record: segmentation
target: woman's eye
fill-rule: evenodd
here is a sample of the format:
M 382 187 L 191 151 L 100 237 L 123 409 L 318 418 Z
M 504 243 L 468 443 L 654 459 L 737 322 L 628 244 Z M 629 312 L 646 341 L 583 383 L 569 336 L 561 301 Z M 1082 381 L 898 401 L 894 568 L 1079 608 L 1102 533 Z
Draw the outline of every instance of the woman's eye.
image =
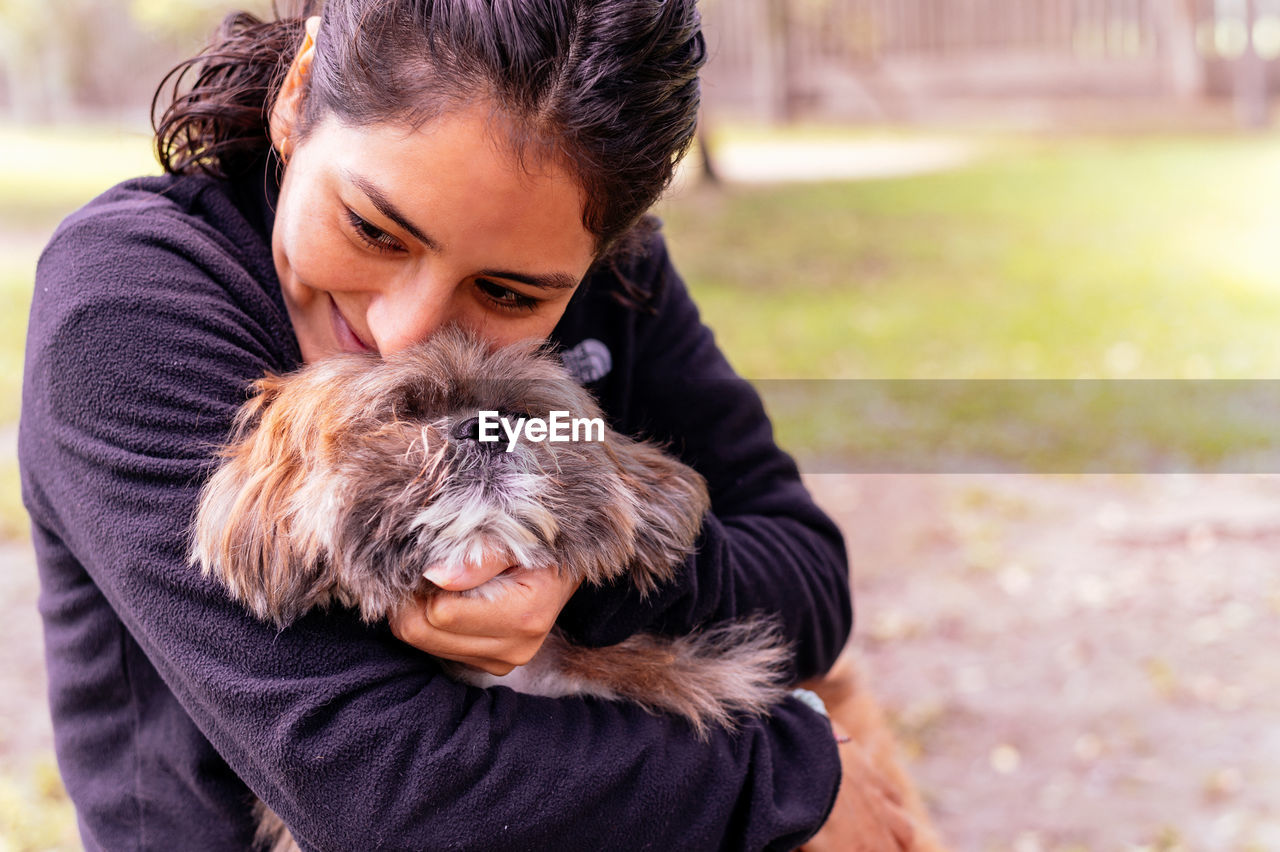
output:
M 537 306 L 539 300 L 486 279 L 476 279 L 476 285 L 485 297 L 500 308 L 513 311 L 528 311 Z
M 363 218 L 348 208 L 347 215 L 351 227 L 357 237 L 372 248 L 382 251 L 399 251 L 404 250 L 397 239 Z

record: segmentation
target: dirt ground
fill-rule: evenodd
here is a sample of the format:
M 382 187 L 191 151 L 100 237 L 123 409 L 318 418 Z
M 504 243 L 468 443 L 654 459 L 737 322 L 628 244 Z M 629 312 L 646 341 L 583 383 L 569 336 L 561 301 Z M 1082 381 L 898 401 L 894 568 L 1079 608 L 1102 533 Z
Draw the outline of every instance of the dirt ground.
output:
M 855 575 L 859 638 L 875 689 L 896 720 L 915 775 L 946 838 L 956 850 L 1280 850 L 1280 570 L 1280 477 L 1252 476 L 1041 477 L 1037 476 L 867 476 L 812 476 L 810 487 L 845 530 Z
M 0 769 L 19 773 L 29 768 L 30 763 L 52 754 L 52 737 L 47 709 L 41 625 L 36 606 L 38 587 L 34 557 L 28 545 L 0 544 Z
M 819 501 L 840 521 L 848 539 L 859 611 L 858 635 L 873 685 L 900 729 L 909 764 L 955 850 L 1280 850 L 1280 569 L 1280 477 L 1204 476 L 1088 477 L 823 475 L 808 479 Z M 33 561 L 26 548 L 0 549 L 0 765 L 16 769 L 50 754 Z

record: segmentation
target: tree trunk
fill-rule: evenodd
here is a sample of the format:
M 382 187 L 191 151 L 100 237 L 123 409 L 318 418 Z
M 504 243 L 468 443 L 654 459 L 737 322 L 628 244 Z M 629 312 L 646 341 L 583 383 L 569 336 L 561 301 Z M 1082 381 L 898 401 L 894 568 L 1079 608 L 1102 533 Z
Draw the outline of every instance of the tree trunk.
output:
M 1156 31 L 1158 50 L 1163 65 L 1166 84 L 1170 93 L 1180 98 L 1195 98 L 1201 96 L 1205 89 L 1205 66 L 1197 44 L 1197 5 L 1195 0 L 1146 0 L 1147 11 Z
M 709 135 L 707 131 L 705 118 L 700 117 L 697 132 L 697 141 L 702 169 L 701 173 L 703 182 L 717 187 L 721 182 L 719 171 L 715 165 L 710 146 Z
M 1269 123 L 1267 71 L 1266 64 L 1257 52 L 1253 34 L 1257 18 L 1258 0 L 1247 0 L 1245 14 L 1246 38 L 1244 52 L 1236 62 L 1235 87 L 1235 105 L 1238 124 L 1247 129 L 1264 129 Z

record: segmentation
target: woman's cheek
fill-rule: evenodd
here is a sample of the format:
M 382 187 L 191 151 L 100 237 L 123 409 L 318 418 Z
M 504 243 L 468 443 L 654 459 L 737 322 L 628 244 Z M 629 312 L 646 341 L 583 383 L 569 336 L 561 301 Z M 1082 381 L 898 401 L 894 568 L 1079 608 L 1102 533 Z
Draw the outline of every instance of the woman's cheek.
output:
M 300 284 L 310 288 L 324 291 L 354 289 L 353 282 L 360 281 L 368 260 L 350 242 L 344 235 L 311 224 L 294 230 L 287 238 L 292 245 L 286 247 L 293 273 Z
M 473 306 L 468 326 L 474 329 L 485 339 L 494 345 L 502 346 L 523 340 L 535 339 L 539 340 L 546 339 L 557 324 L 567 307 L 568 299 L 556 306 L 550 306 L 531 315 L 524 316 L 496 313 L 478 304 Z

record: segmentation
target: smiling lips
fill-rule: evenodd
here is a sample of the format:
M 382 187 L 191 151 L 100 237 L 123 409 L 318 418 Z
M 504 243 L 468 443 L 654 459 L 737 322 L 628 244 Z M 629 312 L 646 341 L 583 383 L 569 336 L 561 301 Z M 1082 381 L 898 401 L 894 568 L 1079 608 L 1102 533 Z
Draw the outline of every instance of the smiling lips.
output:
M 352 352 L 365 352 L 376 353 L 377 349 L 369 345 L 356 335 L 354 330 L 342 315 L 331 297 L 331 316 L 335 335 L 343 351 Z

